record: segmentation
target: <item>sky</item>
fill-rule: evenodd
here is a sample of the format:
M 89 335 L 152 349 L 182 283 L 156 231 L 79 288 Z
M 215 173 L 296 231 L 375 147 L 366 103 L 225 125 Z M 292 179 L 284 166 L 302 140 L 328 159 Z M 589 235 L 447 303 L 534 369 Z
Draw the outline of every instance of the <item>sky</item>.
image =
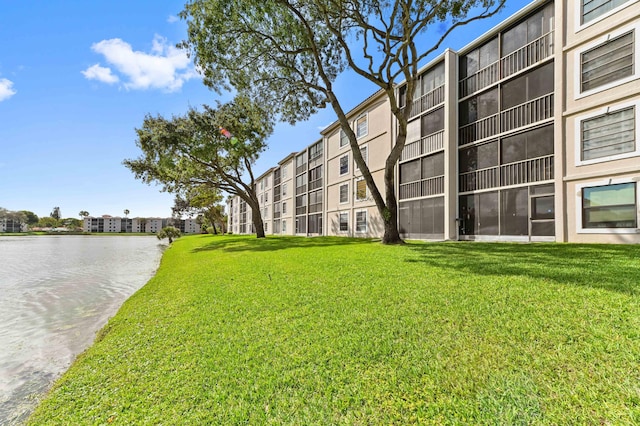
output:
M 174 195 L 160 191 L 160 186 L 143 184 L 121 162 L 139 157 L 142 153 L 136 145 L 136 128 L 142 125 L 145 115 L 183 115 L 189 108 L 229 101 L 230 95 L 219 95 L 205 87 L 185 53 L 174 46 L 186 38 L 186 24 L 177 17 L 186 2 L 178 0 L 49 0 L 0 0 L 0 206 L 10 210 L 27 210 L 47 217 L 57 205 L 63 217 L 77 217 L 82 209 L 94 216 L 123 216 L 126 208 L 130 217 L 170 217 Z M 255 165 L 254 171 L 258 176 L 290 153 L 300 150 L 319 139 L 321 129 L 334 122 L 337 118 L 330 107 L 294 126 L 279 123 L 268 141 L 269 147 Z M 504 10 L 497 16 L 457 30 L 445 42 L 439 53 L 446 47 L 460 49 L 526 5 L 527 1 L 509 0 Z M 336 80 L 335 90 L 346 111 L 353 108 L 376 91 L 376 87 L 351 72 L 347 71 Z

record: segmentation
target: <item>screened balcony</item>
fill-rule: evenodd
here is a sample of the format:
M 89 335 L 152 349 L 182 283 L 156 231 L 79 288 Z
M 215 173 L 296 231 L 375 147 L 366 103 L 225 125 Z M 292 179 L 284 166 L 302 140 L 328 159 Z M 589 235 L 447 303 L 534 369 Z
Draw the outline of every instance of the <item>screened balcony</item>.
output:
M 401 155 L 400 161 L 404 161 L 409 160 L 441 150 L 444 148 L 444 130 L 424 137 L 417 141 L 406 144 Z
M 515 185 L 552 180 L 554 177 L 554 155 L 547 155 L 547 156 L 516 162 L 460 174 L 459 181 L 459 188 L 460 192 L 466 192 L 505 186 Z
M 405 199 L 416 198 L 440 194 L 444 194 L 444 175 L 412 182 L 399 185 L 399 199 L 403 200 Z

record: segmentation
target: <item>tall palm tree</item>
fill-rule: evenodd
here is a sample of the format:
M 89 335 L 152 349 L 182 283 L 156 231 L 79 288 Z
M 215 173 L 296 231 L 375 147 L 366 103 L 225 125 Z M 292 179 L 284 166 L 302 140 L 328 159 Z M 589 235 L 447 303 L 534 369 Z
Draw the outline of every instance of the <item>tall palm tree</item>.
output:
M 125 209 L 124 212 L 126 218 L 130 212 L 130 211 L 129 209 Z

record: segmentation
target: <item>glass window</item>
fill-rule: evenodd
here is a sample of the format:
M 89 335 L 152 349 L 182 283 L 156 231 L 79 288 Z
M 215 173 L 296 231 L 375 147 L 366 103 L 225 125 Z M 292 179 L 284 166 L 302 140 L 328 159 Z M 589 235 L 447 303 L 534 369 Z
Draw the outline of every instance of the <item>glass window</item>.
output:
M 554 78 L 553 63 L 549 63 L 545 65 L 537 68 L 503 84 L 501 94 L 502 100 L 501 109 L 505 110 L 554 92 Z
M 400 164 L 400 184 L 403 184 L 420 180 L 420 176 L 421 171 L 420 166 L 420 158 L 412 161 Z
M 422 136 L 427 136 L 442 130 L 444 129 L 444 108 L 440 108 L 428 114 L 427 114 L 422 117 L 422 127 L 421 132 Z
M 581 158 L 583 161 L 617 155 L 635 151 L 635 108 L 634 106 L 588 119 L 581 122 Z
M 340 139 L 339 146 L 342 147 L 343 147 L 349 144 L 349 140 L 347 134 L 342 130 L 340 130 Z
M 529 234 L 528 223 L 528 187 L 522 187 L 520 188 L 507 189 L 500 191 L 501 207 L 500 234 L 516 236 Z
M 367 195 L 367 188 L 366 183 L 364 179 L 359 179 L 361 180 L 356 181 L 356 200 L 361 201 L 366 199 Z
M 439 153 L 422 159 L 422 179 L 426 179 L 444 175 L 444 151 Z
M 628 183 L 582 188 L 582 224 L 583 228 L 637 228 L 636 184 L 633 182 Z
M 286 196 L 287 194 L 287 183 L 283 183 L 285 184 L 282 184 L 281 189 L 282 187 L 282 196 Z
M 339 195 L 340 203 L 346 203 L 349 201 L 348 192 L 348 184 L 344 184 L 339 186 Z
M 359 138 L 367 135 L 368 133 L 368 119 L 366 114 L 359 117 L 356 121 L 356 134 L 357 138 Z
M 345 156 L 340 157 L 340 165 L 339 163 L 340 169 L 340 175 L 344 175 L 348 173 L 349 167 L 348 168 L 349 162 L 349 156 L 347 155 L 343 155 Z
M 368 147 L 366 146 L 362 147 L 360 147 L 360 151 L 366 165 L 367 163 L 368 165 Z M 357 164 L 355 163 L 355 159 L 354 161 L 354 166 L 355 170 L 359 170 L 359 168 Z
M 343 232 L 348 231 L 348 213 L 340 213 L 339 216 L 339 230 Z
M 581 89 L 583 92 L 633 75 L 634 69 L 634 31 L 622 35 L 611 39 L 600 45 L 581 54 Z
M 361 212 L 356 212 L 356 232 L 367 232 L 367 212 L 365 211 L 359 211 Z
M 623 4 L 627 3 L 630 0 L 582 0 L 582 24 L 587 23 L 598 17 L 603 15 Z
M 282 204 L 282 213 L 283 215 L 287 213 L 287 204 L 288 203 L 284 202 Z

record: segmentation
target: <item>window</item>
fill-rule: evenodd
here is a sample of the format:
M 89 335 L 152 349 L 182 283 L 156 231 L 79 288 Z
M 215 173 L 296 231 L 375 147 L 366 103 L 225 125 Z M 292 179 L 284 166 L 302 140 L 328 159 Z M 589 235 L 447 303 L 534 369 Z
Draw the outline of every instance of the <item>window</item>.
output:
M 339 190 L 339 201 L 341 204 L 344 203 L 348 203 L 349 199 L 348 195 L 349 187 L 348 183 L 340 185 Z
M 368 133 L 368 118 L 366 114 L 365 114 L 361 116 L 356 120 L 356 134 L 357 138 L 360 138 L 367 135 Z
M 322 142 L 318 142 L 310 147 L 309 152 L 309 160 L 312 160 L 321 156 L 322 156 L 323 151 L 323 147 Z
M 366 183 L 364 179 L 360 179 L 356 181 L 356 199 L 357 201 L 361 201 L 366 200 L 367 196 L 367 188 Z
M 616 228 L 637 228 L 637 207 L 636 184 L 635 182 L 624 183 L 600 186 L 586 187 L 582 188 L 582 228 L 587 229 Z
M 628 2 L 630 0 L 582 0 L 581 5 L 581 14 L 582 24 L 587 23 L 599 17 L 608 13 L 614 9 Z
M 367 163 L 368 165 L 368 147 L 366 146 L 362 146 L 361 148 L 360 146 L 360 151 L 366 165 Z M 355 163 L 355 159 L 354 162 L 354 170 L 359 170 L 359 168 L 357 164 Z
M 283 166 L 281 170 L 282 170 L 281 175 L 282 173 L 282 179 L 286 179 L 288 175 L 287 169 L 288 165 L 288 164 L 284 166 Z
M 635 141 L 636 137 L 636 128 L 635 124 L 636 110 L 635 105 L 602 114 L 579 121 L 580 148 L 580 155 L 579 157 L 582 162 L 597 159 L 609 160 L 626 156 L 638 154 Z
M 340 157 L 340 174 L 341 176 L 347 174 L 349 170 L 349 156 L 347 155 L 343 155 L 345 156 Z
M 422 90 L 422 95 L 427 94 L 437 88 L 444 84 L 444 79 L 445 75 L 444 70 L 444 62 L 441 62 L 437 65 L 431 69 L 421 76 Z
M 442 107 L 428 114 L 422 116 L 421 123 L 421 136 L 427 136 L 440 131 L 444 130 L 444 108 Z
M 282 213 L 283 215 L 287 213 L 287 204 L 288 203 L 284 202 L 282 204 Z M 284 225 L 284 222 L 283 223 Z
M 634 30 L 610 39 L 603 43 L 580 54 L 580 91 L 585 92 L 634 75 Z
M 282 195 L 283 197 L 287 195 L 287 183 L 283 183 L 281 189 L 282 187 Z
M 268 203 L 269 194 L 267 191 L 264 195 L 265 199 L 264 198 L 265 203 Z
M 286 222 L 284 219 L 281 224 L 282 228 L 282 233 L 286 233 Z
M 340 213 L 339 216 L 339 231 L 343 232 L 347 232 L 348 230 L 348 213 Z
M 340 148 L 341 148 L 349 144 L 349 140 L 347 134 L 342 130 L 340 130 L 340 140 L 339 144 Z
M 356 212 L 356 222 L 355 231 L 359 233 L 363 233 L 367 232 L 367 212 L 365 211 L 358 211 L 360 212 Z

